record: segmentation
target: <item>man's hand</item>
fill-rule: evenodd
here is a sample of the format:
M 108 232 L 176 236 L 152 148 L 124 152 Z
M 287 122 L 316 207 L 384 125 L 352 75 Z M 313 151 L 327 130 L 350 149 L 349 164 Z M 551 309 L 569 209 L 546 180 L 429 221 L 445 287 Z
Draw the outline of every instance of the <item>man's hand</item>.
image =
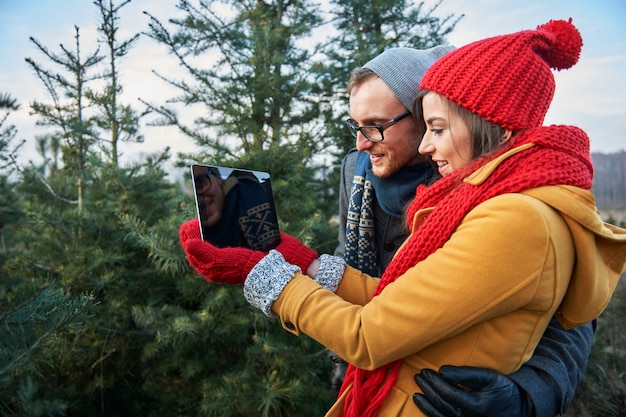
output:
M 416 404 L 428 417 L 531 417 L 534 411 L 532 405 L 514 381 L 504 375 L 488 369 L 469 367 L 442 366 L 439 373 L 428 368 L 415 375 L 415 381 L 422 390 L 424 394 L 414 394 L 413 399 Z

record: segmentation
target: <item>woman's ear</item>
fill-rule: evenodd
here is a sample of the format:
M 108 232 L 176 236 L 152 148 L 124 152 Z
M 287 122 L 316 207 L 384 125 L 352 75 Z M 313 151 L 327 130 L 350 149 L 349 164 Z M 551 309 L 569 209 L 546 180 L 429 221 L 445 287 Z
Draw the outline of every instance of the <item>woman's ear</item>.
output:
M 512 131 L 510 130 L 506 130 L 502 135 L 500 141 L 501 144 L 503 144 L 507 142 L 511 139 L 512 135 Z

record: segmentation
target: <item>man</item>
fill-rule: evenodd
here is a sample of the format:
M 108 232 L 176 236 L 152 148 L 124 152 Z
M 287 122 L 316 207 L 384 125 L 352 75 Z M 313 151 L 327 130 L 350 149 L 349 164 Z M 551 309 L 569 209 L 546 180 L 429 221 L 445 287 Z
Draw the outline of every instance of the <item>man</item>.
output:
M 423 74 L 433 62 L 454 48 L 443 46 L 421 51 L 409 48 L 388 49 L 354 72 L 348 86 L 350 98 L 350 118 L 346 123 L 356 137 L 356 147 L 343 159 L 340 189 L 340 213 L 339 244 L 334 254 L 344 257 L 347 263 L 373 276 L 380 276 L 408 234 L 403 218 L 404 207 L 413 197 L 417 186 L 436 180 L 436 174 L 427 159 L 417 151 L 423 133 L 410 116 Z M 567 332 L 554 318 L 531 359 L 515 373 L 507 376 L 489 370 L 463 367 L 444 367 L 438 372 L 428 370 L 416 375 L 416 380 L 425 395 L 416 395 L 414 400 L 423 412 L 432 417 L 457 416 L 539 416 L 552 417 L 563 412 L 571 400 L 585 369 L 593 340 L 594 326 L 590 323 Z M 331 353 L 330 357 L 334 364 L 332 385 L 338 390 L 345 371 L 345 362 Z M 472 390 L 459 389 L 459 384 Z

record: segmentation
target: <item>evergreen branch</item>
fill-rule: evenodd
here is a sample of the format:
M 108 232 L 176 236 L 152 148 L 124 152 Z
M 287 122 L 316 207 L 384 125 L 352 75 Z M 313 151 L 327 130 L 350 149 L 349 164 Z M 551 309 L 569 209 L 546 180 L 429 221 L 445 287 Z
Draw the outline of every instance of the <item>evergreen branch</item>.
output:
M 37 178 L 48 191 L 51 195 L 57 199 L 66 203 L 71 204 L 77 205 L 79 202 L 79 200 L 71 200 L 64 197 L 58 195 L 54 190 L 50 184 L 43 178 L 39 176 L 37 176 Z
M 49 183 L 42 177 L 38 175 L 33 176 L 44 186 L 53 197 L 59 200 L 69 204 L 77 205 L 80 202 L 77 200 L 71 200 L 61 196 L 57 194 Z M 26 177 L 27 175 L 25 171 L 19 167 L 15 159 L 11 158 L 15 165 L 18 172 Z
M 44 291 L 50 286 L 46 284 L 41 286 L 36 294 L 32 297 L 26 300 L 20 304 L 11 309 L 7 310 L 0 318 L 0 323 L 7 324 L 5 323 L 11 315 L 16 313 L 25 308 L 39 298 Z
M 0 320 L 12 335 L 9 319 L 12 316 L 17 316 L 15 320 L 21 330 L 25 324 L 36 322 L 42 322 L 45 326 L 44 330 L 30 342 L 14 357 L 0 368 L 0 378 L 10 372 L 20 363 L 32 354 L 44 340 L 76 318 L 80 318 L 81 314 L 89 307 L 88 303 L 92 298 L 88 296 L 80 296 L 68 300 L 63 290 L 54 290 L 51 285 L 39 286 L 35 295 L 27 298 L 16 306 L 10 309 Z
M 94 369 L 102 362 L 106 359 L 113 354 L 117 352 L 117 349 L 113 348 L 113 349 L 105 354 L 100 356 L 91 366 L 92 371 Z
M 25 358 L 29 356 L 37 347 L 41 342 L 57 330 L 57 327 L 54 327 L 47 330 L 41 335 L 24 351 L 7 364 L 4 368 L 0 369 L 0 377 L 1 377 L 8 373 L 19 363 Z

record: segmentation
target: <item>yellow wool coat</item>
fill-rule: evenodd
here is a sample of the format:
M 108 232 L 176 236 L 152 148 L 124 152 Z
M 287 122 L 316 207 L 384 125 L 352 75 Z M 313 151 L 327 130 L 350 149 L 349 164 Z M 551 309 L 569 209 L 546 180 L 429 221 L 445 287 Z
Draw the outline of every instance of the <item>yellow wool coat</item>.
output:
M 423 368 L 437 369 L 445 364 L 485 367 L 507 374 L 515 371 L 530 357 L 555 313 L 566 327 L 586 323 L 599 315 L 608 302 L 626 262 L 626 231 L 603 223 L 596 209 L 593 195 L 588 191 L 566 186 L 547 186 L 520 193 L 504 194 L 484 202 L 469 212 L 444 246 L 413 267 L 386 287 L 380 295 L 371 299 L 379 280 L 347 267 L 335 294 L 301 274 L 296 274 L 272 306 L 272 311 L 278 314 L 285 329 L 297 335 L 305 333 L 357 367 L 370 370 L 399 359 L 403 361 L 394 388 L 383 404 L 378 416 L 424 416 L 412 401 L 412 395 L 419 390 L 412 377 Z M 328 412 L 327 416 L 341 416 L 346 391 Z M 417 211 L 414 228 L 426 217 L 431 209 Z

